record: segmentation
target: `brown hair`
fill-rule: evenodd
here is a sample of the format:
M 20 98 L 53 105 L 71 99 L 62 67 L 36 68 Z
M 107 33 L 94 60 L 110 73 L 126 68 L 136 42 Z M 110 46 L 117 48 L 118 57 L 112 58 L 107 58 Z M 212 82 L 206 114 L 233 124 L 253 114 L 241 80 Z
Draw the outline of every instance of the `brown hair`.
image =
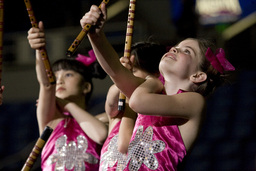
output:
M 189 38 L 190 39 L 195 40 L 198 42 L 201 53 L 200 55 L 202 56 L 201 61 L 199 65 L 199 69 L 203 72 L 205 72 L 207 76 L 207 79 L 203 82 L 198 84 L 198 85 L 195 91 L 201 94 L 205 97 L 206 97 L 212 94 L 216 88 L 223 84 L 226 80 L 225 77 L 227 76 L 224 74 L 222 74 L 215 69 L 213 67 L 209 61 L 206 58 L 205 54 L 209 46 L 214 52 L 216 49 L 216 48 L 215 44 L 211 41 L 205 39 L 197 38 L 199 39 Z
M 132 45 L 131 50 L 131 54 L 134 55 L 135 55 L 134 67 L 136 67 L 149 73 L 153 75 L 159 75 L 159 63 L 162 57 L 166 52 L 166 47 L 162 45 L 155 42 L 149 41 L 141 41 L 143 42 L 138 42 Z

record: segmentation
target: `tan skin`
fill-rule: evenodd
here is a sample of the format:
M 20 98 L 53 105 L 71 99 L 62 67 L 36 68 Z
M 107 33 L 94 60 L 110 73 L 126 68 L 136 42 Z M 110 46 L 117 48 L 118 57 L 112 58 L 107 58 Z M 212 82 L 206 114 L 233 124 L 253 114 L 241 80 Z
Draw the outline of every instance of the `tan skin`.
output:
M 109 89 L 107 96 L 105 105 L 105 109 L 106 113 L 95 116 L 99 119 L 103 120 L 108 121 L 109 125 L 109 129 L 108 134 L 110 134 L 110 133 L 116 124 L 121 120 L 120 129 L 119 127 L 118 147 L 118 151 L 124 154 L 128 153 L 128 149 L 129 143 L 133 132 L 134 124 L 135 126 L 135 121 L 137 117 L 137 113 L 135 112 L 129 107 L 128 102 L 128 98 L 126 98 L 127 103 L 126 101 L 125 111 L 118 111 L 118 103 L 120 91 L 115 85 L 112 85 Z M 134 63 L 135 56 L 131 55 L 129 60 L 126 58 L 121 57 L 120 61 L 127 69 L 132 70 L 132 72 L 135 76 L 143 78 L 147 78 L 145 77 L 151 74 L 145 71 L 135 67 L 130 66 Z
M 78 73 L 74 71 L 70 70 L 60 70 L 55 73 L 56 81 L 56 86 L 49 83 L 43 64 L 39 50 L 40 47 L 45 47 L 45 35 L 43 29 L 43 23 L 39 21 L 39 28 L 31 28 L 28 32 L 28 39 L 31 47 L 36 50 L 36 68 L 37 78 L 40 86 L 38 103 L 37 108 L 37 118 L 39 127 L 40 135 L 47 124 L 54 129 L 60 121 L 68 117 L 63 114 L 63 112 L 68 111 L 76 120 L 79 124 L 83 131 L 94 141 L 99 144 L 103 144 L 107 136 L 107 129 L 104 123 L 100 121 L 93 116 L 85 110 L 86 108 L 85 94 L 91 91 L 91 87 L 90 83 L 84 81 L 82 76 Z
M 118 111 L 118 103 L 120 91 L 115 85 L 112 85 L 109 89 L 108 94 L 107 92 L 107 97 L 105 105 L 105 109 L 106 113 L 97 116 L 97 118 L 98 118 L 106 121 L 106 117 L 108 118 L 109 124 L 109 133 L 111 132 L 114 125 L 122 118 L 123 114 Z M 133 66 L 133 73 L 135 76 L 145 78 L 145 77 L 150 74 L 137 68 L 134 68 Z M 132 69 L 131 65 L 126 63 L 126 59 L 125 61 L 123 57 L 120 60 L 121 63 L 130 70 Z M 131 63 L 135 62 L 134 61 L 135 56 L 133 55 L 132 54 L 130 58 L 131 60 L 132 61 Z M 129 61 L 127 62 L 130 62 L 130 59 Z M 115 123 L 112 123 L 113 122 Z
M 125 111 L 123 115 L 119 130 L 118 145 L 118 149 L 121 153 L 126 154 L 127 154 L 128 150 L 128 148 L 135 124 L 135 122 L 137 118 L 137 113 L 133 110 L 130 107 L 128 103 L 129 103 L 129 99 L 127 98 L 126 97 L 126 102 Z M 131 55 L 129 59 L 125 57 L 121 57 L 120 60 L 120 61 L 124 67 L 125 66 L 128 70 L 132 71 L 133 75 L 137 77 L 145 79 L 145 78 L 150 76 L 153 78 L 157 78 L 158 74 L 156 74 L 154 75 L 148 72 L 137 67 L 134 67 L 133 65 L 135 60 L 135 56 L 133 55 Z
M 184 142 L 186 149 L 189 150 L 193 144 L 198 134 L 203 116 L 205 112 L 206 103 L 204 97 L 198 93 L 192 92 L 198 83 L 202 82 L 207 78 L 206 74 L 199 70 L 199 63 L 201 58 L 202 58 L 198 43 L 197 41 L 188 39 L 183 41 L 164 55 L 160 63 L 159 67 L 161 74 L 164 76 L 166 84 L 163 86 L 158 79 L 151 78 L 147 80 L 133 76 L 119 61 L 118 55 L 108 41 L 103 31 L 103 26 L 106 19 L 106 7 L 103 3 L 100 10 L 97 6 L 92 6 L 90 10 L 80 21 L 82 28 L 87 23 L 94 25 L 97 25 L 88 35 L 90 41 L 99 62 L 103 68 L 108 74 L 120 90 L 130 99 L 129 104 L 134 111 L 147 115 L 157 115 L 171 117 L 175 120 L 173 124 L 177 124 Z M 186 93 L 176 94 L 179 89 L 187 91 Z M 164 90 L 168 94 L 166 95 L 159 94 Z

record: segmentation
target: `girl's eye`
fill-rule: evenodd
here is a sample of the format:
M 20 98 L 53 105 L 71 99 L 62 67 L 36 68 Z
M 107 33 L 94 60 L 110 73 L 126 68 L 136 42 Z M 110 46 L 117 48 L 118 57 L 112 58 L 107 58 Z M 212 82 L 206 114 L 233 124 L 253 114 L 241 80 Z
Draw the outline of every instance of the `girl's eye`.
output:
M 66 77 L 71 77 L 73 75 L 70 73 L 66 73 Z
M 186 54 L 190 54 L 190 51 L 187 49 L 186 49 L 184 51 Z

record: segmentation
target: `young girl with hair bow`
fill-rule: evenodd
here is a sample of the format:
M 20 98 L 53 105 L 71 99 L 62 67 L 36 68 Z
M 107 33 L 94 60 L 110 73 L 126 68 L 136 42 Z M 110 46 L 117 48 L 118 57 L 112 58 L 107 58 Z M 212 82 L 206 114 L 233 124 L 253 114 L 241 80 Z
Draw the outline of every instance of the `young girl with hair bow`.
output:
M 120 90 L 113 84 L 109 89 L 106 100 L 105 107 L 105 111 L 107 115 L 108 119 L 109 127 L 109 134 L 103 146 L 101 151 L 100 166 L 100 171 L 115 170 L 121 170 L 125 166 L 126 156 L 130 140 L 133 130 L 136 118 L 137 118 L 137 113 L 130 109 L 128 104 L 128 99 L 126 99 L 125 110 L 120 112 L 118 109 L 118 101 Z M 132 72 L 136 77 L 145 78 L 150 75 L 154 77 L 158 78 L 159 76 L 158 64 L 160 60 L 162 55 L 166 52 L 166 47 L 155 42 L 149 41 L 143 41 L 135 43 L 131 47 L 131 53 L 130 58 L 132 69 L 130 65 L 127 65 L 128 69 L 132 71 Z M 127 62 L 122 57 L 120 62 L 126 65 Z
M 180 42 L 163 55 L 159 65 L 159 70 L 163 78 L 162 82 L 155 78 L 149 76 L 145 79 L 134 76 L 131 72 L 120 63 L 118 55 L 108 41 L 103 31 L 103 27 L 106 20 L 106 11 L 105 4 L 102 4 L 100 9 L 96 6 L 92 6 L 89 12 L 86 13 L 80 21 L 82 27 L 87 23 L 93 26 L 88 35 L 90 41 L 97 58 L 103 68 L 111 78 L 115 84 L 129 99 L 129 105 L 135 112 L 139 113 L 135 125 L 133 133 L 128 150 L 126 166 L 123 170 L 141 170 L 139 171 L 152 170 L 170 171 L 177 170 L 178 166 L 183 160 L 186 155 L 191 149 L 200 131 L 201 125 L 206 112 L 206 97 L 212 93 L 216 87 L 221 84 L 225 75 L 224 71 L 231 71 L 235 69 L 225 58 L 221 50 L 211 54 L 212 45 L 206 40 L 190 38 L 184 40 Z M 128 66 L 130 60 L 126 60 Z
M 43 27 L 43 23 L 39 21 L 39 28 L 31 28 L 28 32 L 28 40 L 31 47 L 36 50 L 36 68 L 37 78 L 40 86 L 39 97 L 37 108 L 37 117 L 40 135 L 45 127 L 45 126 L 49 126 L 54 129 L 51 135 L 43 149 L 41 156 L 41 167 L 43 171 L 50 170 L 99 170 L 99 160 L 101 147 L 107 136 L 107 129 L 105 124 L 86 111 L 90 97 L 93 90 L 92 77 L 103 79 L 106 75 L 106 74 L 95 60 L 95 56 L 91 50 L 89 53 L 91 58 L 80 55 L 76 58 L 64 58 L 59 60 L 54 63 L 52 69 L 56 78 L 56 85 L 50 84 L 47 78 L 40 52 L 40 48 L 44 47 L 46 43 Z

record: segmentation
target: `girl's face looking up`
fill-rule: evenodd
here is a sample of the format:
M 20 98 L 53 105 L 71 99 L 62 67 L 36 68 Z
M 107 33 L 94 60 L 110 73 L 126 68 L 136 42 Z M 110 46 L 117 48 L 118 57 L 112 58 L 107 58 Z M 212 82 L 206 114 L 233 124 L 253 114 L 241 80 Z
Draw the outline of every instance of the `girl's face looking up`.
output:
M 181 79 L 185 79 L 189 78 L 192 74 L 196 73 L 199 69 L 200 58 L 201 56 L 199 45 L 197 41 L 197 40 L 190 39 L 186 39 L 174 47 L 171 48 L 161 59 L 159 67 L 160 71 L 165 78 L 166 79 L 168 79 L 168 76 L 173 77 L 171 76 L 175 76 Z
M 72 70 L 60 70 L 55 72 L 56 82 L 56 95 L 58 98 L 67 99 L 70 97 L 77 96 L 84 96 L 84 84 L 83 77 L 78 73 Z

